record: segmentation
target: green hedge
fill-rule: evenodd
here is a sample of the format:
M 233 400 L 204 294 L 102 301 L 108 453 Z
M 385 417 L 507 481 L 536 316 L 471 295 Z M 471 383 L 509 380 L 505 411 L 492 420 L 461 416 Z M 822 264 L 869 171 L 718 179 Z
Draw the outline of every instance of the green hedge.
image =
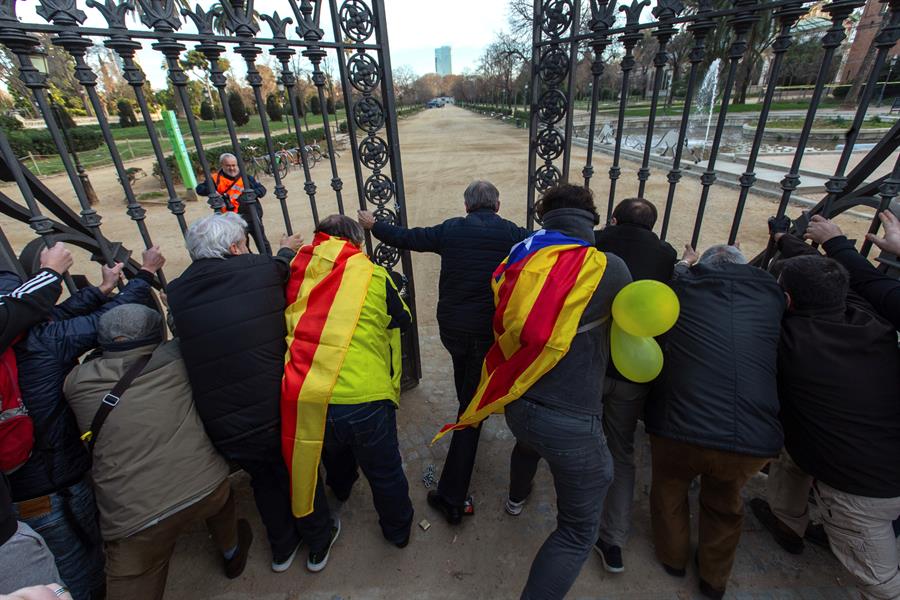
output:
M 29 152 L 36 155 L 45 155 L 50 156 L 60 154 L 53 141 L 48 130 L 44 129 L 21 129 L 6 132 L 11 146 L 15 154 L 19 157 L 26 156 Z M 99 131 L 88 128 L 76 127 L 69 130 L 69 135 L 76 152 L 92 150 L 99 147 L 103 144 L 103 136 Z

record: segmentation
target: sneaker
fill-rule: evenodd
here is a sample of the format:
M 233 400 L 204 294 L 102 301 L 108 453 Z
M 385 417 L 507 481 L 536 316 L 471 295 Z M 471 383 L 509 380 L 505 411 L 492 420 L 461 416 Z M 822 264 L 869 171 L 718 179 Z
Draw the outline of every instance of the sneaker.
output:
M 273 556 L 273 560 L 271 564 L 271 568 L 273 572 L 280 573 L 287 571 L 290 567 L 296 555 L 302 544 L 302 539 L 301 539 L 291 553 L 285 557 Z
M 667 574 L 671 576 L 681 578 L 686 576 L 686 569 L 682 568 L 678 569 L 679 568 L 672 567 L 664 563 L 660 563 L 664 569 Z
M 818 546 L 830 552 L 831 550 L 829 540 L 823 524 L 810 522 L 807 526 L 804 536 L 804 540 L 808 541 L 813 544 Z
M 699 588 L 701 595 L 712 600 L 722 600 L 725 594 L 725 590 L 718 590 L 701 578 L 699 578 Z
M 237 520 L 238 549 L 234 556 L 230 559 L 224 561 L 225 574 L 228 579 L 233 579 L 239 577 L 245 568 L 249 552 L 253 537 L 252 530 L 248 521 L 244 519 Z
M 797 555 L 802 553 L 805 545 L 803 539 L 775 516 L 767 502 L 761 498 L 753 498 L 750 502 L 750 506 L 753 513 L 760 522 L 772 535 L 775 540 L 783 549 L 789 553 Z
M 522 512 L 524 508 L 525 503 L 524 499 L 517 502 L 508 497 L 505 503 L 505 510 L 509 515 L 514 516 L 519 516 Z
M 312 572 L 320 572 L 326 567 L 330 554 L 331 549 L 340 534 L 341 528 L 341 523 L 339 518 L 335 518 L 331 533 L 331 538 L 326 548 L 318 552 L 310 552 L 307 564 L 307 569 Z
M 612 573 L 619 573 L 624 572 L 624 566 L 622 556 L 622 551 L 620 546 L 608 544 L 599 538 L 594 544 L 594 549 L 600 555 L 605 571 Z

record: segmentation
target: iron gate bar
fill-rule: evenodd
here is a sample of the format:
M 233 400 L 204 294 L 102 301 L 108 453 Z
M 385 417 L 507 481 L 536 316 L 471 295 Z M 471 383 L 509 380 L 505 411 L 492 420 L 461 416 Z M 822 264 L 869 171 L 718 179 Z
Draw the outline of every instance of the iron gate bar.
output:
M 582 170 L 585 188 L 590 188 L 590 181 L 594 172 L 592 162 L 596 131 L 597 110 L 599 99 L 600 78 L 605 68 L 602 56 L 611 41 L 607 32 L 614 23 L 615 19 L 616 0 L 606 0 L 602 3 L 593 0 L 589 0 L 592 13 L 592 18 L 590 25 L 592 32 L 592 40 L 591 45 L 594 55 L 591 67 L 592 77 L 587 153 L 585 165 Z
M 650 111 L 641 166 L 638 171 L 639 187 L 637 196 L 643 198 L 647 181 L 650 176 L 649 162 L 659 97 L 663 81 L 664 69 L 668 63 L 669 55 L 666 48 L 667 44 L 677 32 L 671 21 L 684 10 L 684 4 L 679 0 L 658 0 L 657 5 L 652 9 L 652 13 L 658 20 L 658 27 L 652 34 L 658 40 L 658 50 L 654 57 L 654 63 L 655 69 Z
M 715 23 L 708 15 L 712 13 L 711 8 L 711 0 L 700 0 L 697 15 L 697 20 L 686 29 L 691 32 L 694 44 L 689 56 L 690 67 L 678 138 L 673 159 L 672 167 L 667 175 L 668 188 L 660 234 L 660 239 L 665 241 L 669 226 L 676 188 L 682 177 L 680 166 L 684 147 L 686 146 L 686 139 L 693 99 L 695 91 L 698 68 L 705 58 L 706 48 L 705 44 L 708 33 L 715 28 Z
M 870 103 L 877 87 L 877 81 L 886 60 L 888 53 L 900 38 L 900 0 L 890 0 L 886 3 L 890 9 L 890 19 L 873 40 L 873 45 L 877 50 L 866 84 L 858 101 L 858 107 L 852 124 L 847 132 L 844 147 L 834 174 L 825 184 L 828 194 L 824 201 L 824 212 L 828 213 L 832 202 L 842 193 L 845 188 L 847 181 L 844 175 Z
M 578 50 L 578 43 L 572 35 L 569 44 L 569 68 L 566 100 L 567 108 L 563 135 L 566 142 L 566 149 L 563 154 L 562 181 L 568 181 L 569 177 L 571 158 L 570 152 L 573 129 L 573 117 L 575 110 L 575 80 Z M 573 34 L 577 32 L 580 24 L 581 0 L 574 0 L 571 15 L 571 23 L 570 27 Z
M 780 22 L 781 28 L 777 37 L 772 44 L 774 58 L 769 71 L 769 78 L 751 149 L 744 172 L 740 178 L 740 191 L 731 228 L 728 239 L 728 244 L 733 245 L 736 240 L 749 191 L 756 179 L 754 170 L 762 142 L 781 67 L 785 55 L 792 43 L 791 29 L 801 16 L 807 13 L 802 2 L 798 2 L 794 5 L 783 7 L 773 14 L 773 18 L 777 17 Z
M 725 125 L 738 64 L 747 49 L 746 37 L 753 26 L 759 19 L 758 15 L 751 9 L 757 4 L 752 0 L 733 0 L 734 4 L 739 7 L 752 8 L 748 11 L 739 13 L 730 20 L 729 24 L 735 33 L 735 39 L 729 50 L 729 65 L 712 146 L 705 170 L 701 177 L 702 189 L 696 218 L 691 240 L 691 247 L 696 248 L 698 242 L 706 205 L 711 187 L 716 179 L 715 165 Z
M 879 187 L 880 202 L 868 231 L 869 234 L 877 234 L 880 227 L 879 213 L 889 210 L 892 201 L 900 191 L 900 157 L 899 155 L 889 176 L 883 180 Z M 873 244 L 869 239 L 865 239 L 861 247 L 860 252 L 863 256 L 868 257 Z

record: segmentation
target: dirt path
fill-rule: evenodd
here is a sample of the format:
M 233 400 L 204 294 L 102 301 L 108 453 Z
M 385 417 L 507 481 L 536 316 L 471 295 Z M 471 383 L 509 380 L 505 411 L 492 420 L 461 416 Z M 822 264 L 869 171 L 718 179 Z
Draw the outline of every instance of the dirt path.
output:
M 449 358 L 439 343 L 434 317 L 439 260 L 433 255 L 414 256 L 424 376 L 420 387 L 404 395 L 399 420 L 400 443 L 418 521 L 425 518 L 433 525 L 426 532 L 415 526 L 410 547 L 401 551 L 382 540 L 367 485 L 360 480 L 351 499 L 340 510 L 344 528 L 327 569 L 317 576 L 306 572 L 301 559 L 286 574 L 271 574 L 264 531 L 256 514 L 246 476 L 234 476 L 240 514 L 251 520 L 256 538 L 246 573 L 233 583 L 225 579 L 203 527 L 198 524 L 179 540 L 169 579 L 167 600 L 257 600 L 314 599 L 329 600 L 383 598 L 454 599 L 517 598 L 537 549 L 555 525 L 555 498 L 547 468 L 540 467 L 532 497 L 523 515 L 515 519 L 503 513 L 512 438 L 501 418 L 492 418 L 485 426 L 472 487 L 478 514 L 452 530 L 427 506 L 421 476 L 428 465 L 435 464 L 439 474 L 448 443 L 427 446 L 436 429 L 455 415 L 455 402 Z M 502 213 L 513 220 L 524 221 L 527 154 L 527 132 L 453 107 L 424 112 L 399 124 L 410 224 L 429 225 L 462 213 L 462 192 L 470 180 L 480 178 L 492 180 L 501 191 Z M 832 557 L 812 546 L 800 558 L 784 555 L 751 516 L 747 518 L 730 588 L 742 598 L 849 598 L 845 573 Z M 614 577 L 604 572 L 597 557 L 591 554 L 570 596 L 574 598 L 690 598 L 696 594 L 695 574 L 679 581 L 668 577 L 656 563 L 649 537 L 649 449 L 642 435 L 637 446 L 638 475 L 633 535 L 625 552 L 627 573 Z M 100 196 L 105 230 L 112 239 L 123 239 L 133 248 L 138 247 L 136 229 L 125 215 L 111 168 L 90 174 Z M 167 269 L 170 279 L 182 271 L 188 260 L 174 221 L 164 205 L 147 205 L 151 230 L 170 258 Z M 701 245 L 722 241 L 730 227 L 736 192 L 716 188 L 710 199 Z M 676 245 L 689 238 L 700 187 L 696 180 L 685 178 L 680 185 L 671 238 Z M 741 238 L 748 253 L 761 249 L 765 240 L 765 218 L 775 210 L 770 200 L 750 197 Z M 311 232 L 311 217 L 300 173 L 292 172 L 286 180 L 291 216 L 297 230 Z M 319 189 L 320 215 L 332 213 L 336 205 L 327 166 L 321 163 L 313 170 Z M 608 156 L 595 159 L 594 190 L 602 211 L 606 211 Z M 348 151 L 341 160 L 346 208 L 357 205 Z M 617 197 L 625 198 L 637 189 L 636 164 L 624 164 Z M 266 207 L 266 226 L 273 240 L 282 228 L 279 210 L 270 193 Z M 3 229 L 17 248 L 32 237 L 26 227 L 0 219 Z M 654 171 L 646 196 L 658 202 L 665 197 L 665 175 Z M 205 202 L 188 205 L 188 221 L 208 213 Z M 48 178 L 49 186 L 72 197 L 64 178 Z M 572 172 L 579 173 L 584 161 L 584 151 L 575 149 Z M 757 495 L 764 492 L 763 478 L 752 480 L 747 493 Z M 140 182 L 139 192 L 154 187 L 149 177 Z M 847 221 L 857 232 L 865 223 Z M 150 173 L 149 160 L 138 165 Z M 262 181 L 271 188 L 271 178 Z

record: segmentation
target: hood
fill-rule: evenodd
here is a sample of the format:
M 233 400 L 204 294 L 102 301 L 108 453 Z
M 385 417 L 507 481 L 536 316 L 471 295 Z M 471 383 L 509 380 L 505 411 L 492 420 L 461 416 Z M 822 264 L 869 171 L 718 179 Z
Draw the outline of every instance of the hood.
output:
M 562 208 L 560 209 L 552 210 L 544 214 L 543 219 L 543 228 L 558 231 L 567 235 L 581 239 L 593 245 L 595 241 L 594 232 L 593 228 L 596 226 L 595 217 L 591 212 L 585 210 L 573 208 Z

